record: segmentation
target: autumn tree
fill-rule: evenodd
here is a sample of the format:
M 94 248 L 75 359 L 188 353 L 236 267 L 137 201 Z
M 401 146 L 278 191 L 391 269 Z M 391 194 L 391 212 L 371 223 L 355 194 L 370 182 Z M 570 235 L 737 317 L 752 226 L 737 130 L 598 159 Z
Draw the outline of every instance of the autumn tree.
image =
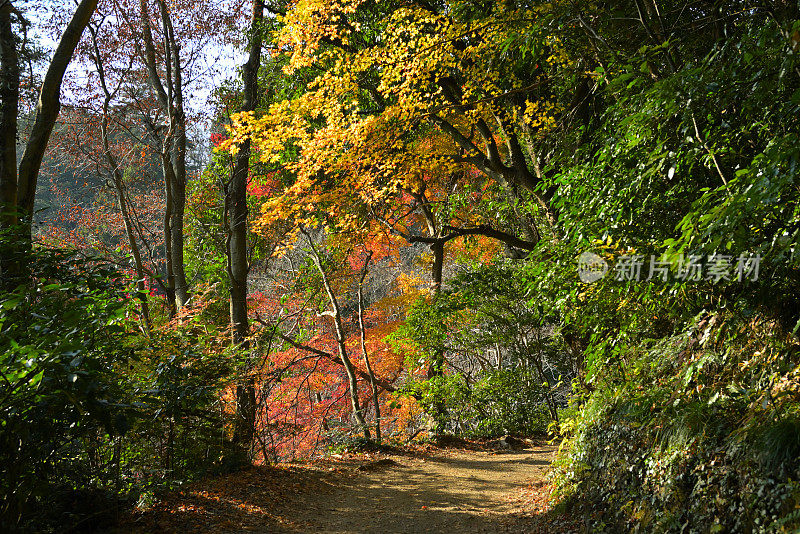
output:
M 324 71 L 301 97 L 275 105 L 265 117 L 242 119 L 240 133 L 251 136 L 268 159 L 290 141 L 300 146 L 299 179 L 291 192 L 298 196 L 313 192 L 325 176 L 353 192 L 357 192 L 361 205 L 374 206 L 401 192 L 423 197 L 419 202 L 422 207 L 431 205 L 423 199 L 432 187 L 424 185 L 427 177 L 462 172 L 472 166 L 502 187 L 502 193 L 516 205 L 527 195 L 538 201 L 547 228 L 555 222 L 555 213 L 547 202 L 553 191 L 544 191 L 541 164 L 534 151 L 534 140 L 552 131 L 560 105 L 545 71 L 545 67 L 568 66 L 569 60 L 556 38 L 535 33 L 537 9 L 515 11 L 504 9 L 471 12 L 457 3 L 449 12 L 426 5 L 398 8 L 384 3 L 375 6 L 354 2 L 338 7 L 302 1 L 288 13 L 278 42 L 292 55 L 288 70 L 313 66 Z M 515 63 L 518 59 L 502 60 L 487 72 L 482 66 L 499 57 L 523 34 L 532 34 L 541 50 L 541 64 L 528 73 Z M 530 248 L 540 232 L 521 217 L 523 240 L 495 229 L 466 225 L 464 231 L 474 233 L 498 231 L 499 236 Z M 436 253 L 445 233 L 438 230 L 427 236 Z M 423 145 L 422 141 L 432 136 L 447 139 Z
M 372 393 L 375 417 L 374 429 L 377 443 L 381 443 L 382 439 L 381 428 L 381 416 L 379 394 L 376 378 L 370 359 L 370 355 L 366 343 L 366 332 L 364 312 L 364 282 L 367 275 L 370 263 L 373 255 L 373 251 L 368 251 L 365 256 L 359 277 L 357 295 L 358 319 L 358 326 L 360 346 L 364 365 L 369 377 L 369 382 Z M 367 434 L 367 438 L 371 437 Z
M 312 259 L 320 275 L 324 290 L 330 305 L 330 310 L 324 315 L 329 315 L 333 320 L 336 343 L 339 357 L 346 371 L 348 383 L 348 390 L 351 401 L 354 417 L 358 425 L 363 431 L 366 439 L 371 439 L 370 432 L 365 420 L 359 400 L 357 379 L 353 365 L 346 346 L 346 339 L 340 303 L 333 289 L 318 252 L 311 237 L 302 227 L 301 231 L 306 238 L 311 254 Z M 370 378 L 374 381 L 374 376 Z
M 91 38 L 91 49 L 93 53 L 89 54 L 93 64 L 102 93 L 102 103 L 100 109 L 100 132 L 101 152 L 106 164 L 105 167 L 110 176 L 114 191 L 117 199 L 117 203 L 124 225 L 125 232 L 133 259 L 136 272 L 136 286 L 141 304 L 143 323 L 146 330 L 152 328 L 146 291 L 146 279 L 148 274 L 145 270 L 145 266 L 139 240 L 136 234 L 136 224 L 123 174 L 121 162 L 112 149 L 112 136 L 110 129 L 112 119 L 111 112 L 112 103 L 125 82 L 124 77 L 114 80 L 110 80 L 105 69 L 109 68 L 104 62 L 104 56 L 101 51 L 99 41 L 99 33 L 104 30 L 101 22 L 96 25 L 89 24 L 89 30 Z
M 480 66 L 508 46 L 509 33 L 527 32 L 535 26 L 520 12 L 493 11 L 471 14 L 438 12 L 429 6 L 398 8 L 387 4 L 369 5 L 353 2 L 341 7 L 302 2 L 287 13 L 277 43 L 291 55 L 286 72 L 314 68 L 322 71 L 298 97 L 274 104 L 264 115 L 241 114 L 234 123 L 233 150 L 242 139 L 251 139 L 265 161 L 277 161 L 296 146 L 298 155 L 291 167 L 298 178 L 263 206 L 263 227 L 291 218 L 301 224 L 323 209 L 325 219 L 344 232 L 361 232 L 367 227 L 381 226 L 410 243 L 426 243 L 432 251 L 431 274 L 433 294 L 441 289 L 446 244 L 458 238 L 477 236 L 503 241 L 509 248 L 528 252 L 536 247 L 541 235 L 555 235 L 555 215 L 548 201 L 553 191 L 544 189 L 538 160 L 533 152 L 531 124 L 541 136 L 553 128 L 558 105 L 550 92 L 541 92 L 545 77 L 541 72 L 512 71 L 505 61 L 487 74 Z M 555 66 L 569 63 L 556 41 L 549 39 L 547 60 Z M 431 376 L 442 373 L 443 359 L 439 355 L 431 365 Z M 511 217 L 501 217 L 497 205 L 510 206 Z M 537 101 L 520 109 L 518 99 L 527 97 Z M 538 202 L 538 210 L 525 206 L 528 197 Z M 522 133 L 527 134 L 527 152 L 523 150 Z
M 284 457 L 312 453 L 322 444 L 347 442 L 355 434 L 363 434 L 362 439 L 380 439 L 387 433 L 401 435 L 404 431 L 396 383 L 403 373 L 403 357 L 390 349 L 384 338 L 396 328 L 410 298 L 399 286 L 390 291 L 375 279 L 375 273 L 391 271 L 395 259 L 392 252 L 373 243 L 355 247 L 347 236 L 327 234 L 320 228 L 302 227 L 296 242 L 274 261 L 273 283 L 254 292 L 256 340 L 266 336 L 275 341 L 257 376 L 260 394 L 257 442 L 277 443 L 275 454 Z
M 227 12 L 209 3 L 124 2 L 108 0 L 98 5 L 99 19 L 92 26 L 91 39 L 83 39 L 76 52 L 82 69 L 70 85 L 73 101 L 69 104 L 90 113 L 76 113 L 73 118 L 87 123 L 68 128 L 68 133 L 93 126 L 100 130 L 103 122 L 96 117 L 107 116 L 106 136 L 111 144 L 128 143 L 128 150 L 105 150 L 100 146 L 90 147 L 93 136 L 61 136 L 61 145 L 66 153 L 102 155 L 103 165 L 97 168 L 110 176 L 127 165 L 141 149 L 142 158 L 155 156 L 160 163 L 166 208 L 160 224 L 163 235 L 157 246 L 151 238 L 156 228 L 138 229 L 128 248 L 136 263 L 142 263 L 146 277 L 166 295 L 173 315 L 188 297 L 185 271 L 183 223 L 188 172 L 187 151 L 191 147 L 187 136 L 190 128 L 202 119 L 202 111 L 187 107 L 198 103 L 184 97 L 184 93 L 209 84 L 206 77 L 213 73 L 204 62 L 207 45 L 222 35 L 238 17 L 237 11 Z M 150 206 L 123 204 L 119 205 L 132 215 L 138 210 L 147 211 Z M 125 188 L 131 184 L 111 178 L 112 189 L 124 197 L 126 193 L 113 184 L 117 181 Z M 138 255 L 149 257 L 137 262 L 136 248 L 144 248 Z M 148 188 L 153 185 L 139 179 L 141 187 Z M 118 161 L 114 166 L 106 154 Z
M 97 0 L 83 0 L 77 6 L 63 33 L 48 67 L 40 89 L 32 127 L 21 159 L 17 167 L 17 147 L 20 76 L 19 54 L 14 24 L 25 27 L 28 23 L 10 0 L 3 0 L 0 4 L 0 53 L 2 57 L 2 74 L 0 80 L 2 87 L 2 110 L 0 114 L 2 164 L 0 168 L 0 205 L 2 220 L 1 230 L 13 240 L 18 237 L 22 242 L 23 250 L 31 240 L 30 227 L 39 171 L 49 139 L 60 109 L 60 91 L 64 74 L 84 30 L 97 6 Z M 2 274 L 5 287 L 11 286 L 21 266 L 19 258 L 14 257 L 23 251 L 16 247 L 3 254 Z M 21 221 L 28 228 L 15 237 L 9 231 Z

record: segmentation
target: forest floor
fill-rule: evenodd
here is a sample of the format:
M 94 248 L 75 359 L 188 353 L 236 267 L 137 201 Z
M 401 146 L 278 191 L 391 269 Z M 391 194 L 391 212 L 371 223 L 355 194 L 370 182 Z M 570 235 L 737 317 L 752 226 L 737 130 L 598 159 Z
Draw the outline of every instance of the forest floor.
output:
M 556 533 L 579 532 L 580 523 L 567 515 L 557 514 L 550 509 L 545 475 L 556 450 L 555 445 L 537 444 L 521 450 L 505 450 L 490 446 L 464 442 L 458 446 L 445 448 L 429 446 L 410 449 L 394 449 L 377 453 L 335 455 L 327 459 L 310 463 L 251 468 L 240 472 L 196 482 L 170 494 L 148 511 L 135 513 L 125 520 L 117 532 L 312 533 L 464 533 L 481 532 Z

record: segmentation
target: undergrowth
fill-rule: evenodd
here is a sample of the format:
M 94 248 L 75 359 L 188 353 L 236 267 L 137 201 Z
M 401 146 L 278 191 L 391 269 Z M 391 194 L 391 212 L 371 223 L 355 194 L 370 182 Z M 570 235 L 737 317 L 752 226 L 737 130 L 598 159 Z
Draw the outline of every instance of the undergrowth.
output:
M 576 398 L 563 417 L 562 431 L 567 435 L 555 466 L 556 495 L 564 505 L 583 507 L 595 531 L 690 532 L 795 532 L 800 526 L 800 383 L 798 344 L 773 322 L 757 318 L 743 319 L 723 314 L 702 313 L 683 331 L 646 348 L 636 347 L 623 356 L 623 365 L 595 369 L 592 391 Z

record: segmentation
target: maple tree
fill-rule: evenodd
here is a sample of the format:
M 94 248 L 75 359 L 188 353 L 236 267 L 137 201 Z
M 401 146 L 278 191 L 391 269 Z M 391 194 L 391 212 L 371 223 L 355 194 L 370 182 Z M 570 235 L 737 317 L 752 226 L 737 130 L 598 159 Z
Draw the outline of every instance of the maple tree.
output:
M 263 205 L 256 231 L 269 232 L 271 226 L 289 221 L 297 227 L 321 223 L 357 243 L 385 243 L 396 248 L 402 239 L 409 244 L 423 243 L 431 246 L 431 285 L 434 295 L 441 291 L 447 243 L 470 236 L 503 242 L 512 249 L 531 251 L 543 233 L 534 220 L 549 221 L 550 233 L 555 216 L 537 185 L 541 182 L 528 168 L 540 169 L 533 153 L 531 127 L 541 136 L 553 128 L 555 105 L 549 95 L 539 95 L 535 104 L 529 102 L 527 115 L 501 96 L 503 83 L 511 83 L 516 94 L 522 84 L 538 89 L 541 74 L 501 82 L 501 71 L 488 76 L 467 70 L 460 74 L 461 86 L 453 79 L 452 68 L 460 63 L 447 55 L 463 56 L 461 63 L 471 64 L 459 42 L 475 32 L 480 46 L 477 57 L 500 53 L 514 16 L 490 12 L 486 28 L 468 19 L 459 21 L 424 8 L 398 9 L 376 23 L 372 10 L 394 9 L 387 5 L 371 6 L 356 2 L 334 6 L 300 2 L 283 17 L 276 45 L 291 56 L 283 70 L 289 75 L 316 69 L 321 71 L 298 96 L 275 102 L 259 116 L 251 112 L 233 116 L 232 136 L 220 146 L 236 154 L 241 144 L 252 142 L 263 162 L 278 163 L 290 158 L 287 168 L 296 176 Z M 445 358 L 442 352 L 432 355 L 426 375 L 430 378 L 444 374 Z M 540 211 L 522 207 L 522 200 L 530 196 L 538 200 Z M 520 131 L 527 136 L 528 162 L 520 147 Z M 561 65 L 568 62 L 562 55 L 551 54 L 549 62 Z M 477 149 L 475 135 L 485 142 L 486 154 Z M 496 208 L 504 202 L 511 205 L 510 214 Z M 498 33 L 491 29 L 502 24 L 507 33 Z M 499 218 L 511 231 L 497 227 Z M 361 410 L 354 399 L 353 412 Z M 505 156 L 498 144 L 505 142 Z M 531 28 L 523 23 L 521 33 Z
M 352 236 L 328 236 L 322 240 L 318 230 L 299 228 L 303 239 L 269 262 L 269 271 L 259 271 L 260 276 L 266 275 L 272 280 L 265 288 L 263 279 L 249 297 L 249 310 L 258 327 L 248 340 L 255 357 L 244 374 L 255 386 L 257 411 L 253 448 L 257 458 L 263 460 L 313 454 L 322 444 L 346 438 L 350 432 L 349 417 L 361 416 L 354 429 L 370 436 L 367 405 L 371 403 L 376 440 L 384 431 L 401 432 L 411 423 L 400 414 L 413 409 L 414 402 L 399 403 L 394 383 L 400 376 L 404 366 L 402 358 L 389 348 L 383 338 L 397 327 L 399 320 L 412 297 L 407 289 L 376 300 L 374 289 L 364 292 L 364 284 L 372 257 L 381 262 L 384 271 L 394 255 L 390 248 L 374 242 L 353 247 Z M 248 189 L 251 195 L 263 198 L 264 191 L 275 190 L 275 181 L 265 185 L 252 184 Z M 237 413 L 235 387 L 228 396 L 231 415 Z M 281 244 L 285 235 L 274 235 L 273 246 Z M 381 397 L 382 390 L 391 394 Z
M 435 203 L 426 198 L 435 187 L 435 177 L 456 175 L 473 167 L 502 187 L 498 193 L 515 202 L 531 194 L 552 226 L 556 217 L 548 201 L 553 191 L 546 190 L 536 143 L 553 130 L 561 107 L 546 71 L 574 69 L 558 38 L 539 35 L 534 21 L 540 9 L 509 10 L 501 5 L 481 13 L 456 3 L 449 13 L 426 4 L 397 7 L 387 4 L 371 5 L 356 1 L 333 5 L 314 2 L 297 2 L 282 20 L 284 25 L 278 36 L 278 46 L 292 56 L 285 71 L 314 67 L 323 71 L 300 97 L 274 104 L 264 116 L 242 115 L 234 124 L 236 134 L 229 145 L 234 148 L 239 138 L 251 138 L 266 160 L 277 159 L 289 144 L 299 146 L 300 156 L 294 167 L 298 176 L 282 203 L 278 198 L 264 210 L 265 223 L 326 201 L 332 206 L 353 206 L 346 215 L 333 207 L 331 215 L 341 225 L 357 225 L 364 217 L 364 211 L 392 200 L 401 192 L 415 197 L 429 227 L 434 222 L 427 212 Z M 528 241 L 468 218 L 462 226 L 446 232 L 431 228 L 425 238 L 438 250 L 444 236 L 487 233 L 514 246 L 531 248 L 540 233 L 529 225 L 523 225 Z M 540 63 L 533 72 L 518 69 L 519 58 L 504 59 L 505 52 L 523 36 L 535 42 L 526 43 L 528 49 L 539 46 Z M 491 57 L 495 68 L 483 69 Z M 377 10 L 384 17 L 371 19 Z
M 432 247 L 431 277 L 434 294 L 441 289 L 446 243 L 471 235 L 500 240 L 508 246 L 527 251 L 533 249 L 543 232 L 551 231 L 556 216 L 546 200 L 553 192 L 542 192 L 540 165 L 533 152 L 534 135 L 544 137 L 553 127 L 558 107 L 550 93 L 538 91 L 546 76 L 541 72 L 516 74 L 509 79 L 506 63 L 488 75 L 468 67 L 492 55 L 501 57 L 510 32 L 527 33 L 534 25 L 520 20 L 531 13 L 505 13 L 502 8 L 474 17 L 449 16 L 425 6 L 398 8 L 388 5 L 372 6 L 355 2 L 334 6 L 300 2 L 285 15 L 277 38 L 278 48 L 292 56 L 284 69 L 288 74 L 314 68 L 322 71 L 299 96 L 274 103 L 260 117 L 250 113 L 234 117 L 233 135 L 223 146 L 235 153 L 243 140 L 251 140 L 264 161 L 277 162 L 296 147 L 298 154 L 288 166 L 297 177 L 264 205 L 259 228 L 288 219 L 299 225 L 322 221 L 345 233 L 378 236 L 383 232 Z M 547 62 L 555 67 L 570 63 L 556 41 L 549 40 Z M 497 228 L 498 204 L 511 199 L 511 211 L 501 219 L 512 231 Z M 522 213 L 522 200 L 532 195 L 541 209 Z M 442 360 L 437 357 L 430 372 L 441 373 Z M 383 9 L 389 10 L 380 22 L 370 16 Z M 536 218 L 549 223 L 546 230 L 537 227 Z M 485 143 L 485 151 L 478 150 L 478 138 Z M 468 65 L 463 71 L 453 70 L 456 65 Z M 463 44 L 474 36 L 475 46 Z

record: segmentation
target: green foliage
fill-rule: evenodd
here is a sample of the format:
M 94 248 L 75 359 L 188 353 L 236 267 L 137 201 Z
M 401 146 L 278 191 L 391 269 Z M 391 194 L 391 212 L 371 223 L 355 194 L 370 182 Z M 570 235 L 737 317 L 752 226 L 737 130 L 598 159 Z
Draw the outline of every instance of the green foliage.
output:
M 0 344 L 2 383 L 0 394 L 2 437 L 0 443 L 1 491 L 3 504 L 0 520 L 4 529 L 15 529 L 34 503 L 48 497 L 49 489 L 61 485 L 85 485 L 91 474 L 83 469 L 79 457 L 88 462 L 92 438 L 99 436 L 120 436 L 130 429 L 133 408 L 117 379 L 117 370 L 133 356 L 126 342 L 125 315 L 130 312 L 128 296 L 115 286 L 111 271 L 52 251 L 38 251 L 30 263 L 33 273 L 32 282 L 0 295 Z
M 779 336 L 769 323 L 728 316 L 703 317 L 687 326 L 686 330 L 662 341 L 646 351 L 625 354 L 626 379 L 612 366 L 603 370 L 601 384 L 582 404 L 576 400 L 561 429 L 570 436 L 556 470 L 556 483 L 562 495 L 577 497 L 595 513 L 597 530 L 614 531 L 638 526 L 650 532 L 670 532 L 684 529 L 700 532 L 770 532 L 798 503 L 798 415 L 800 408 L 795 389 L 791 395 L 780 395 L 782 380 L 795 380 L 799 362 L 796 345 Z M 788 518 L 783 525 L 793 524 Z
M 546 431 L 551 419 L 540 385 L 530 373 L 507 370 L 498 370 L 485 372 L 479 380 L 469 385 L 461 374 L 446 375 L 407 384 L 403 393 L 416 397 L 423 408 L 433 419 L 434 424 L 440 433 L 449 433 L 470 437 L 496 437 L 504 434 L 531 435 Z
M 150 339 L 138 332 L 133 295 L 119 287 L 120 274 L 97 261 L 90 261 L 57 251 L 37 249 L 27 257 L 31 275 L 19 287 L 0 295 L 0 426 L 0 492 L 3 504 L 0 513 L 1 530 L 64 531 L 72 528 L 86 532 L 109 527 L 122 503 L 205 472 L 222 469 L 227 447 L 225 425 L 220 407 L 220 392 L 231 376 L 234 362 L 227 355 L 203 350 L 205 340 L 187 326 L 181 330 L 157 330 Z
M 221 293 L 229 288 L 229 281 L 226 268 L 225 241 L 223 214 L 224 214 L 224 200 L 219 181 L 226 179 L 231 172 L 221 157 L 215 157 L 212 165 L 196 179 L 189 182 L 188 200 L 188 209 L 192 215 L 186 221 L 187 233 L 185 247 L 187 276 L 194 280 L 200 280 L 210 285 L 218 285 Z
M 444 320 L 446 310 L 439 301 L 430 302 L 426 299 L 418 299 L 409 310 L 406 320 L 389 339 L 402 351 L 403 344 L 407 344 L 410 350 L 405 351 L 406 357 L 406 365 L 411 369 L 417 369 L 429 364 L 446 349 L 446 343 L 448 332 Z
M 228 354 L 203 350 L 203 340 L 187 329 L 172 331 L 162 331 L 142 348 L 142 360 L 139 366 L 129 370 L 132 392 L 140 408 L 140 417 L 136 424 L 137 436 L 131 436 L 126 445 L 129 449 L 131 463 L 149 471 L 149 475 L 140 480 L 136 491 L 152 486 L 169 485 L 186 480 L 207 472 L 219 471 L 223 466 L 228 449 L 226 427 L 220 397 L 222 389 L 231 379 L 235 364 Z
M 566 436 L 554 479 L 563 502 L 585 507 L 596 531 L 699 532 L 768 532 L 799 527 L 793 511 L 798 504 L 797 415 L 800 404 L 797 379 L 798 269 L 797 259 L 798 197 L 798 57 L 785 38 L 799 27 L 797 21 L 752 15 L 725 21 L 725 37 L 713 42 L 704 36 L 684 36 L 662 45 L 633 48 L 616 40 L 607 41 L 614 50 L 595 71 L 595 114 L 571 151 L 552 160 L 548 171 L 564 239 L 541 246 L 526 265 L 529 294 L 549 304 L 565 343 L 579 356 L 580 369 L 569 408 L 562 412 L 561 433 Z M 595 284 L 580 283 L 575 274 L 576 257 L 591 249 L 613 266 L 622 255 L 666 255 L 759 254 L 761 272 L 757 280 L 677 280 L 673 269 L 670 280 L 617 281 L 613 270 Z M 601 11 L 591 24 L 608 39 L 620 38 L 609 30 L 623 20 Z
M 569 388 L 563 385 L 574 377 L 574 361 L 553 323 L 556 318 L 552 307 L 537 299 L 530 301 L 520 298 L 529 283 L 525 263 L 500 262 L 465 271 L 449 281 L 446 288 L 430 302 L 420 300 L 410 309 L 405 323 L 394 335 L 395 344 L 406 348 L 409 369 L 417 369 L 432 365 L 440 354 L 447 363 L 444 375 L 409 384 L 408 389 L 420 402 L 440 430 L 472 436 L 494 436 L 506 433 L 528 434 L 544 431 L 549 423 L 557 417 L 558 407 L 565 404 Z

